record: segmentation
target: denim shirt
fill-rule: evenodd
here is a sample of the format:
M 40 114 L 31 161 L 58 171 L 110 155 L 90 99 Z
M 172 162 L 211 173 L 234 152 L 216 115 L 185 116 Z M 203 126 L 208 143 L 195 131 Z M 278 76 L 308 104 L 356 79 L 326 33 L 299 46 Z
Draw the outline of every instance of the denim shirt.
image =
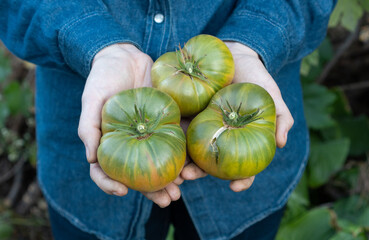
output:
M 284 100 L 292 113 L 295 123 L 289 134 L 286 148 L 278 149 L 272 162 L 266 170 L 256 176 L 254 184 L 249 190 L 238 193 L 232 192 L 227 181 L 208 176 L 194 181 L 185 181 L 180 187 L 185 204 L 201 239 L 230 239 L 283 206 L 299 180 L 306 164 L 309 146 L 308 133 L 304 119 L 299 72 L 301 58 L 315 49 L 325 36 L 328 19 L 335 2 L 326 0 L 187 0 L 135 0 L 71 0 L 67 1 L 17 0 L 2 0 L 0 4 L 0 37 L 7 47 L 19 57 L 37 64 L 36 108 L 38 154 L 38 176 L 40 185 L 49 204 L 76 226 L 103 239 L 145 239 L 144 227 L 153 204 L 140 193 L 132 190 L 125 197 L 109 196 L 99 189 L 90 178 L 83 144 L 78 137 L 77 130 L 81 108 L 81 95 L 95 54 L 106 46 L 120 42 L 132 43 L 155 60 L 163 53 L 174 50 L 193 36 L 203 33 L 214 35 L 224 40 L 236 41 L 249 46 L 257 52 L 280 88 Z M 158 13 L 164 16 L 163 22 L 154 20 Z

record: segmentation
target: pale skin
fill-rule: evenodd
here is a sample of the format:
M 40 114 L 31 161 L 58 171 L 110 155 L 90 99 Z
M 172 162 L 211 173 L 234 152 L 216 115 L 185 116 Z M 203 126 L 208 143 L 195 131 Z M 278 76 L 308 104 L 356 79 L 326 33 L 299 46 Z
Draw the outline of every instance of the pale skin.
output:
M 120 196 L 125 196 L 128 192 L 128 188 L 123 184 L 109 178 L 103 171 L 99 165 L 97 157 L 97 150 L 101 136 L 101 132 L 100 128 L 102 107 L 109 97 L 121 91 L 126 89 L 151 86 L 150 70 L 153 63 L 152 59 L 132 45 L 123 43 L 109 46 L 97 53 L 93 61 L 91 71 L 87 79 L 82 97 L 82 110 L 78 130 L 79 136 L 85 145 L 87 159 L 90 164 L 90 174 L 91 178 L 105 193 Z M 276 136 L 277 147 L 281 148 L 285 146 L 287 139 L 288 132 L 291 128 L 293 124 L 293 118 L 282 98 L 281 93 L 277 85 L 265 68 L 257 53 L 246 46 L 235 42 L 226 42 L 234 57 L 236 70 L 233 82 L 251 82 L 259 85 L 266 89 L 272 97 L 276 106 L 277 121 Z M 148 198 L 161 207 L 167 207 L 171 202 L 179 199 L 181 195 L 179 186 L 185 180 L 193 180 L 204 177 L 208 175 L 198 167 L 189 159 L 186 159 L 186 164 L 179 176 L 171 183 L 163 189 L 153 193 L 141 192 Z M 246 190 L 252 186 L 255 176 L 245 179 L 230 181 L 230 187 L 233 191 L 238 192 Z M 185 131 L 189 123 L 189 120 L 182 120 L 181 125 Z

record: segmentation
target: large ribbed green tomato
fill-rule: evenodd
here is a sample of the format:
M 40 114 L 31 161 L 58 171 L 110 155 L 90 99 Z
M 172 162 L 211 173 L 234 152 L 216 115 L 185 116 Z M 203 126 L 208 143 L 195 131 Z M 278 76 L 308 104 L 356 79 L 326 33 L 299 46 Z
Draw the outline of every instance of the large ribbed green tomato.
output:
M 181 48 L 176 52 L 170 52 L 166 53 L 156 60 L 152 68 L 151 74 L 153 86 L 169 94 L 178 104 L 180 108 L 182 116 L 190 116 L 198 113 L 204 109 L 208 104 L 211 98 L 218 90 L 231 83 L 235 71 L 233 58 L 231 53 L 227 46 L 219 39 L 210 35 L 198 35 L 189 40 L 181 50 Z
M 140 191 L 151 192 L 161 189 L 176 179 L 184 165 L 186 154 L 186 141 L 184 133 L 179 125 L 180 121 L 180 113 L 179 108 L 175 101 L 168 95 L 154 88 L 138 88 L 123 91 L 113 96 L 105 103 L 102 113 L 102 136 L 98 150 L 98 160 L 101 167 L 109 177 L 122 183 L 132 189 Z
M 272 160 L 276 151 L 275 131 L 276 115 L 274 102 L 269 94 L 261 87 L 257 85 L 249 83 L 238 83 L 225 87 L 214 95 L 208 107 L 194 118 L 187 131 L 187 148 L 190 156 L 195 163 L 206 172 L 219 178 L 233 180 L 245 178 L 256 175 L 267 167 Z

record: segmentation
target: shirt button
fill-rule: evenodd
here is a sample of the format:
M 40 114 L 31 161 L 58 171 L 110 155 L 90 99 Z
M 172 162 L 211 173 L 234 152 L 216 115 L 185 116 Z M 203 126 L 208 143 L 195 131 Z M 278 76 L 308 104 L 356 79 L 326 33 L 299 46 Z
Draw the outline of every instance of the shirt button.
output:
M 164 20 L 164 15 L 160 13 L 156 14 L 154 17 L 154 21 L 159 24 L 163 22 Z

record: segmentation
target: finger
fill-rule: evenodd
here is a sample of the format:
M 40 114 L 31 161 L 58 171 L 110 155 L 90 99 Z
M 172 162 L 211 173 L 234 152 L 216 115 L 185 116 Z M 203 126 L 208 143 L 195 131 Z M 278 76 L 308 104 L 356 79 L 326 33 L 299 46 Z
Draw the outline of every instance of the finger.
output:
M 276 139 L 277 147 L 282 148 L 286 145 L 288 133 L 289 131 L 292 127 L 294 123 L 293 117 L 292 116 L 287 107 L 286 106 L 279 112 L 281 113 L 277 113 L 276 126 L 277 127 L 276 132 Z
M 169 184 L 166 188 L 165 186 L 165 191 L 167 192 L 171 199 L 171 201 L 176 201 L 180 198 L 181 194 L 181 192 L 178 186 L 179 185 L 177 185 L 173 183 Z
M 180 176 L 179 176 L 172 182 L 177 185 L 181 185 L 183 183 L 184 179 Z
M 128 192 L 128 188 L 124 185 L 120 183 L 109 178 L 103 171 L 98 163 L 94 163 L 90 165 L 90 175 L 91 179 L 95 182 L 98 187 L 108 194 L 113 194 L 119 196 L 123 196 L 127 194 Z
M 252 176 L 252 177 L 244 179 L 231 181 L 230 186 L 231 190 L 233 190 L 235 192 L 240 192 L 246 190 L 251 187 L 255 178 L 255 176 Z
M 97 160 L 97 149 L 99 145 L 99 141 L 101 136 L 100 126 L 101 118 L 101 110 L 103 105 L 103 101 L 99 100 L 99 98 L 92 97 L 89 95 L 84 95 L 82 98 L 82 110 L 79 123 L 78 130 L 78 134 L 80 138 L 84 144 L 86 149 L 86 156 L 89 163 L 95 163 Z
M 186 180 L 193 180 L 207 176 L 207 173 L 206 173 L 195 164 L 194 163 L 190 163 L 184 167 L 181 173 L 181 177 Z
M 150 193 L 148 192 L 142 192 L 148 199 L 152 201 L 159 206 L 159 207 L 164 208 L 170 205 L 171 201 L 171 198 L 167 192 L 163 189 L 158 191 Z

